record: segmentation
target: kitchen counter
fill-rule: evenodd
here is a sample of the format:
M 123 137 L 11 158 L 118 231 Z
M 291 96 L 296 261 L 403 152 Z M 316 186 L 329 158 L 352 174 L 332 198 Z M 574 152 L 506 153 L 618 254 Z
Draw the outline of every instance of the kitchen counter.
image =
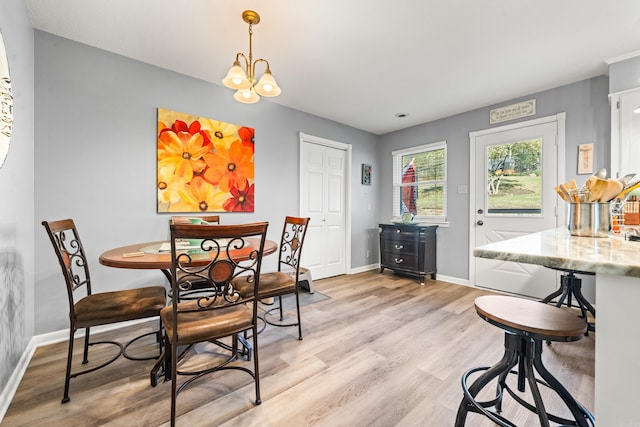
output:
M 638 385 L 640 381 L 639 359 L 640 349 L 640 327 L 637 313 L 640 302 L 640 242 L 625 241 L 621 236 L 598 238 L 570 236 L 567 229 L 559 228 L 531 234 L 482 246 L 474 249 L 473 254 L 477 257 L 534 264 L 558 268 L 571 269 L 596 273 L 596 306 L 597 310 L 595 340 L 595 418 L 598 426 L 615 427 L 640 426 L 640 412 L 638 408 Z
M 613 235 L 607 238 L 576 237 L 569 234 L 567 229 L 561 228 L 525 235 L 520 237 L 493 243 L 474 249 L 474 256 L 485 258 L 541 265 L 554 268 L 562 268 L 582 271 L 625 276 L 640 277 L 640 242 L 627 241 L 621 236 Z

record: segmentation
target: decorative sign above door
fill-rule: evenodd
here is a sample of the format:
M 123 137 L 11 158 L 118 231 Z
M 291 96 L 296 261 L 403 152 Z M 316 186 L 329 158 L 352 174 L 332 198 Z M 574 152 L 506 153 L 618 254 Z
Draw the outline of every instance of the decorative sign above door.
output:
M 536 111 L 536 102 L 535 98 L 530 100 L 497 108 L 490 111 L 490 124 L 494 124 L 525 117 L 535 115 Z

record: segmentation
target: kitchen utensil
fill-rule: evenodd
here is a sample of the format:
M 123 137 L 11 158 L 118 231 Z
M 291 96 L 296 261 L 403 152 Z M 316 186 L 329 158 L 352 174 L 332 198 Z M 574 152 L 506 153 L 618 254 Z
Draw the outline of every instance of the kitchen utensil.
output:
M 634 173 L 630 173 L 618 179 L 623 183 L 623 186 L 626 186 L 629 181 L 637 175 Z
M 568 189 L 572 203 L 588 203 L 591 199 L 591 193 L 589 189 L 585 187 L 578 189 Z
M 590 201 L 595 202 L 603 202 L 602 197 L 607 189 L 608 187 L 608 180 L 596 177 L 595 180 L 592 181 L 590 190 L 592 196 Z
M 565 201 L 566 202 L 571 203 L 572 201 L 570 194 L 568 193 L 564 187 L 559 185 L 555 187 L 555 191 L 557 192 L 561 199 Z
M 578 194 L 579 190 L 572 188 L 570 189 L 567 184 L 559 184 L 558 186 L 562 192 L 567 194 L 570 202 L 581 202 L 580 197 Z
M 639 188 L 640 188 L 640 182 L 638 182 L 633 185 L 625 187 L 622 192 L 619 193 L 615 198 L 616 200 L 620 200 L 624 201 L 631 192 Z
M 607 181 L 596 176 L 592 175 L 586 180 L 583 188 L 589 190 L 591 196 L 585 202 L 598 202 L 603 194 L 607 187 Z
M 601 179 L 606 179 L 607 173 L 607 169 L 605 168 L 600 168 L 595 172 L 593 176 L 595 176 Z
M 600 202 L 608 202 L 614 199 L 616 195 L 618 195 L 623 189 L 623 185 L 620 180 L 612 179 L 611 178 L 607 180 L 607 187 L 606 189 L 600 198 Z
M 628 179 L 624 187 L 623 191 L 639 183 L 640 181 L 640 174 L 635 174 L 634 176 Z

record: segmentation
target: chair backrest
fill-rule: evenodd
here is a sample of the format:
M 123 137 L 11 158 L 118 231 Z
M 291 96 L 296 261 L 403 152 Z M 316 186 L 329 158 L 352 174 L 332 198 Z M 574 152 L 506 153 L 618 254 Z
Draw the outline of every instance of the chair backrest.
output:
M 220 215 L 209 215 L 207 216 L 171 216 L 171 224 L 187 224 L 191 223 L 190 218 L 200 218 L 204 222 L 208 224 L 220 224 Z
M 173 320 L 177 323 L 181 313 L 214 310 L 256 300 L 260 270 L 266 237 L 268 222 L 228 225 L 170 224 L 172 265 L 171 269 L 172 285 L 172 304 L 174 312 Z M 240 276 L 254 284 L 254 293 L 243 298 L 231 285 L 232 280 Z M 182 250 L 179 243 L 185 239 L 201 239 L 200 248 L 196 250 Z M 195 283 L 201 291 L 190 303 L 180 304 L 181 293 L 187 293 L 194 288 Z M 257 315 L 257 304 L 254 304 L 254 314 Z
M 85 286 L 87 296 L 91 294 L 91 283 L 88 265 L 84 249 L 75 225 L 73 219 L 65 219 L 54 221 L 42 221 L 42 224 L 46 230 L 58 259 L 66 284 L 70 310 L 73 311 L 74 301 L 74 290 Z
M 285 219 L 283 229 L 280 245 L 278 271 L 289 270 L 294 271 L 297 277 L 299 271 L 302 248 L 310 218 L 303 218 L 287 216 Z

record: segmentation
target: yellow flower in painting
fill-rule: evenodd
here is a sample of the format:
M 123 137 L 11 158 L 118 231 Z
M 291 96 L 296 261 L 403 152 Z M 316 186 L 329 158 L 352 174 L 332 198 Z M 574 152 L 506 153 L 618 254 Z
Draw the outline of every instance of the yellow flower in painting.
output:
M 202 176 L 213 185 L 218 185 L 220 189 L 226 193 L 235 187 L 242 192 L 249 183 L 249 181 L 253 182 L 254 176 L 253 150 L 243 145 L 240 140 L 236 140 L 230 146 L 227 151 L 222 145 L 216 145 L 216 149 L 215 153 L 209 153 L 203 156 L 207 166 Z
M 200 173 L 206 165 L 202 158 L 205 154 L 211 150 L 211 145 L 206 143 L 201 133 L 191 134 L 187 132 L 176 132 L 166 129 L 160 133 L 158 140 L 158 168 L 169 167 L 173 170 L 176 176 L 184 178 L 189 182 L 195 173 Z
M 183 187 L 188 181 L 183 177 L 178 177 L 173 173 L 173 169 L 170 167 L 163 167 L 158 169 L 158 180 L 157 184 L 158 192 L 158 201 L 171 204 L 178 202 L 180 200 L 179 189 Z
M 192 179 L 190 183 L 184 185 L 178 190 L 181 200 L 170 205 L 169 212 L 209 212 L 222 211 L 224 202 L 229 198 L 229 194 L 219 190 L 214 186 L 197 176 Z
M 239 127 L 238 125 L 207 119 L 202 119 L 201 117 L 202 130 L 207 132 L 211 141 L 214 145 L 222 144 L 227 150 L 231 144 L 238 139 L 238 131 Z

